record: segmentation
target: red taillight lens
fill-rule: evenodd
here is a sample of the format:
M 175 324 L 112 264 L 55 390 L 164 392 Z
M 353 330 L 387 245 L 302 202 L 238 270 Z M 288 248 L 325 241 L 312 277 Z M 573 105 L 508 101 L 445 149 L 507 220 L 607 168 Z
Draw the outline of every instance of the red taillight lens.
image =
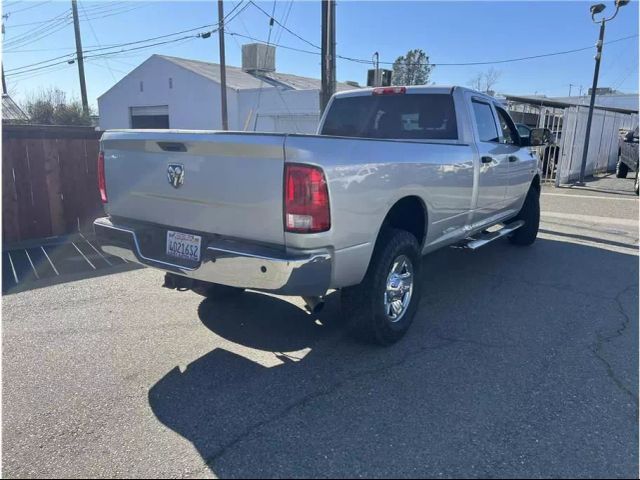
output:
M 285 200 L 284 211 L 285 231 L 300 233 L 313 233 L 327 231 L 331 226 L 328 189 L 325 177 L 322 169 L 310 165 L 286 164 L 285 169 Z
M 406 87 L 402 86 L 403 87 L 384 87 L 374 88 L 372 92 L 373 95 L 388 95 L 405 94 L 406 92 Z
M 102 202 L 107 203 L 106 181 L 105 174 L 104 153 L 100 150 L 98 158 L 98 185 Z

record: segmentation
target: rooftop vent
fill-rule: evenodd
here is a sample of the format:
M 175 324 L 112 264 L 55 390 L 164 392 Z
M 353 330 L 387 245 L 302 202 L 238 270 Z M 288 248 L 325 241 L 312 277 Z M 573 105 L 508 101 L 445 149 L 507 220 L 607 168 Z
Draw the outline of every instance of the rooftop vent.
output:
M 253 43 L 251 44 L 246 44 L 242 46 L 242 70 L 246 72 L 275 72 L 275 47 L 266 45 L 261 43 Z

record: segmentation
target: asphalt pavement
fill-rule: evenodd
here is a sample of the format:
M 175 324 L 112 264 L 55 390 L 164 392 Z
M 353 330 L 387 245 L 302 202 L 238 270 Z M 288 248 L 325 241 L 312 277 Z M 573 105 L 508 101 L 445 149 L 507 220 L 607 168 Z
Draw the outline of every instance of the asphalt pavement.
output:
M 501 240 L 475 252 L 447 248 L 424 258 L 426 278 L 421 306 L 411 330 L 401 342 L 387 349 L 354 343 L 339 323 L 339 295 L 333 292 L 320 315 L 305 314 L 301 300 L 248 292 L 237 298 L 213 302 L 192 293 L 161 289 L 162 273 L 149 269 L 104 271 L 105 275 L 35 288 L 3 297 L 3 477 L 557 477 L 638 477 L 638 200 L 632 192 L 633 182 L 605 178 L 580 189 L 543 188 L 541 234 L 533 247 L 519 248 Z

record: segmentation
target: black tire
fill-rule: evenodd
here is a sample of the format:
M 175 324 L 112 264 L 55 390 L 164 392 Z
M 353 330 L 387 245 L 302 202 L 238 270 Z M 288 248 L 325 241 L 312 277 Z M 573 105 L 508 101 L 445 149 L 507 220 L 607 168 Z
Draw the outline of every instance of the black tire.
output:
M 523 205 L 518 215 L 509 221 L 509 223 L 520 220 L 524 220 L 524 225 L 518 229 L 509 236 L 509 240 L 513 244 L 521 246 L 527 246 L 533 244 L 536 239 L 539 227 L 540 215 L 539 190 L 531 186 L 528 192 Z
M 637 195 L 639 195 L 639 174 L 640 173 L 636 172 L 635 184 L 634 188 L 636 196 Z
M 419 304 L 421 295 L 421 257 L 419 244 L 415 237 L 406 231 L 384 227 L 377 242 L 366 275 L 360 285 L 341 289 L 342 310 L 350 333 L 359 340 L 385 346 L 395 343 L 404 335 L 411 325 Z M 407 304 L 397 320 L 392 320 L 385 311 L 385 299 L 387 299 L 387 284 L 397 259 L 407 259 L 413 272 L 413 281 Z
M 236 296 L 244 292 L 244 289 L 216 284 L 203 281 L 194 280 L 194 283 L 191 288 L 192 291 L 202 296 L 213 299 L 221 299 Z
M 619 159 L 616 165 L 616 171 L 615 173 L 617 178 L 626 178 L 629 170 L 629 167 Z

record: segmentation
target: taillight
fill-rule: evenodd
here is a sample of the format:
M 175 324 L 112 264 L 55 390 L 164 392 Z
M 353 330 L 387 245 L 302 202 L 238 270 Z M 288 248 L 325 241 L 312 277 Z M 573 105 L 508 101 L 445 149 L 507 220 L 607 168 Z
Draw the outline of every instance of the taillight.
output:
M 104 152 L 100 151 L 98 158 L 98 185 L 102 202 L 107 204 L 106 180 L 105 175 Z
M 400 87 L 382 87 L 374 88 L 372 92 L 373 95 L 388 95 L 405 94 L 406 92 L 406 87 L 402 86 Z
M 327 231 L 331 226 L 328 189 L 324 173 L 319 167 L 296 164 L 286 164 L 285 169 L 285 196 L 284 200 L 285 232 L 312 233 Z

